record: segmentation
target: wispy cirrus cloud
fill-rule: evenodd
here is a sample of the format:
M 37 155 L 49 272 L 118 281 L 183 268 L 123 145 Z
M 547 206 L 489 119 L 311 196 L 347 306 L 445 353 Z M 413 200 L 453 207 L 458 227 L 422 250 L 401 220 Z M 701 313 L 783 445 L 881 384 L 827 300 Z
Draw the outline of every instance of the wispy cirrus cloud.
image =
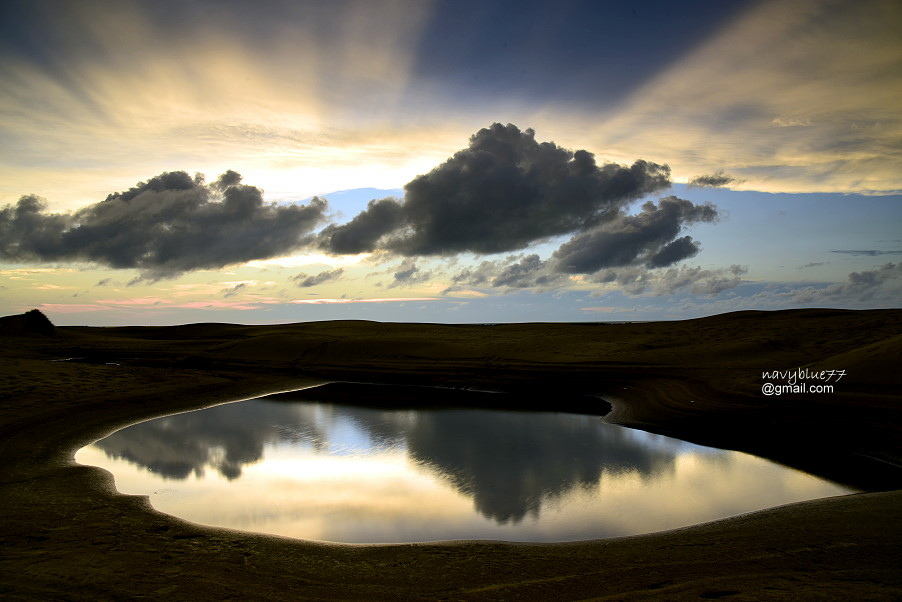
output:
M 136 173 L 158 173 L 174 163 L 217 172 L 237 164 L 274 194 L 294 178 L 292 193 L 304 196 L 343 185 L 370 186 L 401 170 L 410 178 L 427 161 L 438 159 L 436 147 L 452 148 L 448 128 L 436 123 L 425 132 L 387 118 L 404 99 L 423 25 L 431 11 L 430 2 L 370 2 L 362 0 L 337 0 L 326 5 L 311 2 L 271 3 L 252 11 L 246 4 L 199 0 L 145 2 L 88 0 L 54 4 L 52 11 L 40 3 L 19 2 L 0 40 L 0 115 L 4 115 L 7 152 L 0 153 L 0 199 L 16 198 L 25 190 L 37 190 L 69 209 L 71 202 L 104 193 L 105 184 L 97 185 L 97 173 L 106 173 L 123 185 Z
M 902 91 L 902 48 L 897 39 L 902 20 L 902 6 L 893 0 L 867 0 L 837 3 L 826 0 L 802 0 L 790 3 L 768 0 L 751 5 L 741 16 L 636 91 L 614 111 L 603 115 L 591 139 L 615 156 L 628 156 L 640 149 L 654 149 L 654 156 L 670 162 L 677 180 L 688 180 L 692 175 L 724 169 L 744 181 L 744 188 L 775 192 L 898 192 L 902 187 L 899 177 L 902 158 L 897 141 L 902 137 L 902 116 L 897 107 Z
M 865 249 L 851 250 L 845 249 L 847 250 L 830 250 L 831 253 L 859 256 L 868 256 L 872 257 L 884 255 L 895 255 L 902 254 L 902 250 L 887 250 Z
M 124 299 L 122 300 L 101 300 L 93 303 L 81 304 L 49 303 L 36 304 L 39 309 L 62 314 L 89 312 L 114 312 L 118 310 L 132 309 L 149 310 L 207 309 L 220 310 L 260 310 L 264 304 L 241 302 L 230 302 L 213 300 L 178 302 L 162 299 Z

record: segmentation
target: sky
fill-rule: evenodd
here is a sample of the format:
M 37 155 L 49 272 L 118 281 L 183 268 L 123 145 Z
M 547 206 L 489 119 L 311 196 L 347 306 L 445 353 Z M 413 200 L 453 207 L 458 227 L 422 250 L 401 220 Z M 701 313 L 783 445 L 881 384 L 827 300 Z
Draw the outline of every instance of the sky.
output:
M 198 322 L 277 323 L 332 319 L 466 323 L 685 319 L 746 309 L 899 307 L 902 298 L 902 4 L 895 0 L 767 0 L 618 3 L 601 1 L 340 0 L 336 1 L 142 0 L 0 0 L 0 306 L 0 316 L 38 308 L 59 325 L 176 324 Z

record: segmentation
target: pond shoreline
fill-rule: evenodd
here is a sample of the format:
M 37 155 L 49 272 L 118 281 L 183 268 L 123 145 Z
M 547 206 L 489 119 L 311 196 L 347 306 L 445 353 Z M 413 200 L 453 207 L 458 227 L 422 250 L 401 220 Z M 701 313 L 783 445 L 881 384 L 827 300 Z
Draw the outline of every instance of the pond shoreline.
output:
M 255 361 L 254 337 L 268 334 L 234 337 L 230 352 L 203 351 L 223 344 L 221 340 L 177 339 L 158 329 L 151 332 L 161 340 L 109 332 L 117 329 L 60 329 L 60 339 L 5 338 L 0 361 L 6 380 L 0 426 L 0 509 L 3 513 L 0 592 L 9 599 L 103 599 L 145 596 L 184 599 L 230 599 L 252 594 L 256 599 L 554 599 L 615 598 L 668 599 L 697 597 L 891 599 L 902 596 L 902 491 L 850 495 L 800 503 L 668 532 L 619 539 L 559 544 L 511 544 L 483 542 L 365 546 L 321 544 L 196 526 L 153 511 L 146 498 L 116 494 L 109 473 L 72 463 L 74 450 L 125 424 L 157 416 L 335 380 L 337 350 L 319 349 L 322 362 L 306 376 L 297 370 L 297 357 L 283 364 Z M 131 349 L 147 353 L 142 365 L 71 364 L 50 359 L 85 355 L 71 352 L 74 347 L 111 354 Z M 460 363 L 432 358 L 402 361 L 410 371 L 431 366 L 435 383 L 462 378 L 474 382 L 478 372 L 460 372 Z M 405 372 L 392 358 L 374 359 L 345 353 L 345 374 L 381 370 L 385 382 Z M 630 420 L 643 425 L 652 413 L 660 413 L 665 429 L 670 415 L 691 411 L 670 401 L 664 411 L 631 407 Z M 574 371 L 576 381 L 606 381 L 601 370 Z M 692 413 L 716 413 L 718 401 L 699 398 Z M 500 373 L 517 376 L 512 366 L 525 360 L 516 357 L 502 364 Z M 898 397 L 871 402 L 882 412 Z M 879 458 L 896 453 L 890 448 L 880 450 Z M 661 388 L 662 400 L 677 393 Z M 677 370 L 660 361 L 660 371 Z M 436 373 L 452 375 L 448 380 L 434 377 Z

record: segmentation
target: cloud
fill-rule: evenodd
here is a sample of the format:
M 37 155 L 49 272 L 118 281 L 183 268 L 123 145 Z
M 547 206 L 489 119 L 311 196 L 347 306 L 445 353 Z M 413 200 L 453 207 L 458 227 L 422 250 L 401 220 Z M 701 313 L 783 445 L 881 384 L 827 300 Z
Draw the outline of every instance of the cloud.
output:
M 754 190 L 774 192 L 870 192 L 897 193 L 900 187 L 898 142 L 902 128 L 898 99 L 902 85 L 902 72 L 898 68 L 902 53 L 898 33 L 902 19 L 902 6 L 895 0 L 868 0 L 837 2 L 826 0 L 764 0 L 750 4 L 742 15 L 649 79 L 614 111 L 599 114 L 590 134 L 599 148 L 615 148 L 627 157 L 638 150 L 655 149 L 656 156 L 668 161 L 679 177 L 711 172 L 722 167 L 744 179 Z M 586 115 L 573 116 L 587 130 Z
M 277 205 L 264 203 L 261 189 L 240 183 L 240 175 L 229 170 L 211 185 L 205 184 L 201 175 L 193 177 L 182 171 L 164 173 L 123 192 L 109 195 L 106 200 L 71 213 L 57 214 L 45 212 L 46 202 L 32 195 L 24 196 L 15 204 L 0 209 L 0 258 L 17 261 L 80 261 L 97 263 L 112 268 L 142 270 L 138 280 L 155 280 L 177 276 L 190 270 L 219 268 L 252 260 L 269 258 L 297 250 L 310 242 L 309 233 L 325 218 L 327 202 L 315 197 L 306 205 Z
M 714 174 L 710 175 L 702 175 L 691 178 L 688 183 L 688 187 L 711 187 L 715 188 L 720 187 L 724 187 L 732 183 L 740 183 L 744 181 L 726 174 L 722 171 L 718 171 Z
M 666 306 L 658 306 L 661 310 L 675 311 L 681 315 L 696 316 L 750 309 L 784 309 L 794 307 L 830 307 L 854 309 L 863 309 L 887 307 L 898 307 L 898 302 L 902 295 L 902 263 L 888 263 L 872 269 L 849 273 L 845 282 L 820 284 L 745 282 L 738 286 L 736 293 L 726 297 L 714 297 L 704 301 L 685 298 L 675 308 L 673 300 L 669 300 Z
M 493 286 L 504 286 L 516 288 L 522 288 L 535 286 L 538 273 L 544 270 L 546 266 L 546 262 L 542 261 L 536 253 L 525 257 L 519 261 L 508 266 L 502 269 L 498 275 L 494 278 Z
M 473 134 L 468 146 L 428 173 L 417 177 L 406 185 L 404 200 L 386 199 L 374 201 L 348 224 L 326 228 L 320 239 L 321 248 L 333 253 L 362 252 L 385 250 L 406 256 L 453 255 L 464 252 L 489 254 L 522 249 L 535 242 L 555 236 L 584 230 L 618 215 L 631 201 L 670 186 L 669 167 L 639 160 L 629 167 L 613 164 L 597 165 L 593 154 L 585 150 L 571 151 L 550 142 L 537 143 L 534 130 L 496 123 Z
M 378 242 L 381 237 L 401 227 L 405 220 L 402 203 L 393 197 L 379 200 L 371 200 L 368 204 L 367 209 L 357 215 L 348 223 L 340 226 L 330 225 L 323 230 L 320 235 L 320 247 L 334 254 L 358 254 L 372 251 L 378 248 Z
M 792 290 L 781 295 L 790 299 L 793 303 L 811 305 L 843 303 L 890 303 L 897 304 L 902 295 L 902 263 L 888 263 L 877 268 L 848 274 L 847 281 L 822 287 L 810 286 Z
M 406 185 L 404 198 L 371 199 L 366 208 L 345 224 L 330 224 L 314 235 L 315 228 L 327 220 L 327 201 L 315 197 L 305 205 L 265 204 L 260 189 L 243 184 L 239 173 L 229 170 L 211 183 L 182 171 L 166 172 L 73 213 L 49 213 L 40 198 L 28 196 L 0 211 L 0 257 L 22 260 L 94 262 L 108 267 L 141 270 L 131 284 L 173 277 L 192 270 L 220 268 L 317 248 L 333 256 L 373 253 L 379 262 L 403 260 L 388 272 L 393 277 L 387 288 L 420 284 L 445 274 L 461 254 L 491 254 L 518 250 L 564 235 L 571 235 L 549 258 L 530 252 L 486 261 L 453 274 L 446 292 L 487 288 L 552 290 L 577 282 L 610 282 L 606 273 L 596 278 L 585 278 L 616 267 L 622 270 L 614 279 L 638 286 L 642 272 L 666 269 L 698 253 L 701 245 L 684 231 L 689 225 L 718 219 L 716 207 L 671 196 L 643 203 L 638 213 L 629 214 L 633 201 L 670 186 L 669 167 L 639 160 L 630 165 L 596 164 L 594 156 L 585 150 L 570 151 L 552 142 L 537 142 L 534 131 L 496 123 L 473 134 L 468 147 Z M 308 288 L 340 278 L 344 270 L 333 266 L 316 274 L 300 273 L 290 279 L 299 287 Z M 447 263 L 439 271 L 425 267 L 423 262 L 437 256 Z M 230 298 L 246 288 L 238 282 L 219 292 Z
M 407 258 L 396 268 L 397 270 L 393 275 L 393 280 L 389 288 L 400 286 L 410 285 L 427 281 L 432 277 L 432 272 L 422 272 L 413 259 Z
M 523 258 L 517 262 L 504 267 L 494 279 L 493 286 L 498 287 L 521 288 L 538 288 L 549 287 L 566 279 L 566 277 L 549 271 L 547 262 L 540 260 L 539 255 L 533 254 Z
M 689 237 L 676 238 L 686 225 L 699 222 L 711 222 L 717 220 L 717 209 L 711 204 L 696 205 L 689 201 L 672 196 L 660 200 L 657 205 L 650 201 L 643 204 L 641 213 L 634 215 L 619 214 L 609 221 L 590 231 L 576 235 L 554 252 L 553 257 L 556 271 L 574 274 L 589 274 L 604 268 L 642 264 L 650 268 L 666 267 L 699 253 L 699 245 Z
M 241 292 L 249 287 L 249 283 L 245 282 L 241 282 L 234 285 L 228 288 L 223 291 L 223 297 L 228 298 L 236 296 Z
M 854 255 L 855 256 L 868 256 L 891 255 L 902 254 L 902 250 L 879 250 L 868 249 L 864 250 L 830 250 L 831 253 Z
M 241 2 L 213 0 L 162 2 L 85 0 L 55 4 L 52 11 L 40 3 L 16 2 L 15 17 L 3 20 L 0 60 L 4 116 L 4 143 L 0 153 L 0 180 L 12 191 L 40 191 L 57 203 L 73 203 L 97 193 L 96 173 L 157 174 L 168 165 L 196 165 L 212 173 L 238 164 L 273 193 L 291 176 L 297 182 L 292 198 L 304 198 L 317 191 L 405 181 L 430 165 L 456 147 L 461 133 L 439 109 L 443 125 L 426 129 L 419 119 L 390 118 L 418 112 L 407 100 L 429 107 L 421 95 L 409 94 L 410 72 L 417 60 L 422 26 L 432 11 L 430 2 L 347 0 L 332 2 L 269 2 L 263 11 Z M 0 205 L 17 199 L 3 195 Z
M 609 306 L 592 306 L 590 307 L 581 307 L 579 311 L 583 311 L 593 313 L 613 313 L 621 310 L 621 308 Z
M 670 266 L 684 259 L 691 258 L 698 254 L 701 246 L 689 236 L 683 236 L 668 243 L 659 249 L 648 261 L 648 267 L 654 268 Z
M 605 223 L 586 232 L 576 234 L 557 249 L 549 260 L 543 260 L 536 254 L 524 256 L 509 256 L 502 260 L 484 261 L 474 268 L 468 268 L 451 277 L 452 285 L 444 292 L 451 292 L 465 288 L 485 286 L 512 288 L 555 288 L 569 283 L 571 276 L 593 275 L 591 280 L 599 283 L 616 282 L 631 290 L 642 291 L 650 287 L 651 282 L 661 282 L 661 277 L 652 273 L 698 254 L 700 246 L 689 236 L 678 236 L 686 226 L 693 223 L 716 221 L 717 209 L 711 204 L 696 205 L 686 200 L 671 196 L 660 200 L 657 204 L 650 201 L 644 204 L 638 215 L 619 214 Z M 693 283 L 706 278 L 707 285 L 695 284 L 705 294 L 723 285 L 735 286 L 740 280 L 731 277 L 718 284 L 714 283 L 715 271 L 691 272 L 671 270 L 666 271 L 670 279 L 679 280 L 676 275 L 681 274 L 683 280 L 691 275 Z M 685 285 L 676 283 L 656 285 L 657 290 L 668 290 Z M 623 268 L 615 272 L 610 268 Z
M 362 304 L 395 303 L 432 301 L 441 300 L 433 297 L 397 297 L 395 298 L 329 298 L 311 299 L 295 300 L 289 301 L 290 304 L 313 305 L 342 304 Z
M 605 270 L 600 271 L 592 276 L 593 281 L 604 284 L 616 284 L 619 289 L 630 295 L 644 295 L 661 296 L 684 292 L 707 296 L 715 296 L 742 284 L 742 276 L 748 269 L 738 265 L 733 265 L 728 268 L 710 269 L 682 267 L 659 271 L 652 271 L 640 266 Z M 592 294 L 606 294 L 605 291 Z
M 451 277 L 453 284 L 450 290 L 457 290 L 465 285 L 468 286 L 481 286 L 487 284 L 490 280 L 494 278 L 497 262 L 484 260 L 476 268 L 468 268 Z
M 333 270 L 326 270 L 314 275 L 309 275 L 305 273 L 300 273 L 288 279 L 295 282 L 298 287 L 306 288 L 314 286 L 339 279 L 343 275 L 344 271 L 341 267 Z
M 902 263 L 898 264 L 888 263 L 883 266 L 875 270 L 849 273 L 847 286 L 858 290 L 866 290 L 876 288 L 888 283 L 900 284 L 899 280 L 902 280 Z
M 500 260 L 485 260 L 473 268 L 467 268 L 451 277 L 451 285 L 442 293 L 469 291 L 473 287 L 484 287 L 514 289 L 534 288 L 539 289 L 553 289 L 569 281 L 569 276 L 554 272 L 548 262 L 542 259 L 536 254 L 524 255 L 512 255 Z
M 679 269 L 672 268 L 663 273 L 656 288 L 656 294 L 671 294 L 688 288 L 690 293 L 712 297 L 738 286 L 742 283 L 742 276 L 748 271 L 745 266 L 733 265 L 725 269 L 704 270 L 699 267 L 693 268 L 684 267 Z

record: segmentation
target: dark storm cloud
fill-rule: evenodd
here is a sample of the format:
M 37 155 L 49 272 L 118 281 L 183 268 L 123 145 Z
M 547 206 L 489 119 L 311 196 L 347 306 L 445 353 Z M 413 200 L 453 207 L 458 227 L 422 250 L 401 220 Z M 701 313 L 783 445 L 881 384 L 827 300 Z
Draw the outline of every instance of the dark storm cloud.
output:
M 196 269 L 213 269 L 276 256 L 314 246 L 333 254 L 382 253 L 382 259 L 409 258 L 396 268 L 390 287 L 425 282 L 433 277 L 414 258 L 453 257 L 463 253 L 492 254 L 521 249 L 563 234 L 572 236 L 547 261 L 534 254 L 484 262 L 452 277 L 451 290 L 480 285 L 512 289 L 561 286 L 574 274 L 588 275 L 612 267 L 666 268 L 699 253 L 700 245 L 683 231 L 687 225 L 716 220 L 716 208 L 673 197 L 645 203 L 637 215 L 627 214 L 632 201 L 670 186 L 669 167 L 639 160 L 631 165 L 597 164 L 591 152 L 565 149 L 552 142 L 538 142 L 533 131 L 496 123 L 471 136 L 469 146 L 405 186 L 405 197 L 376 199 L 346 224 L 329 224 L 315 236 L 310 232 L 326 219 L 327 201 L 314 197 L 306 206 L 264 203 L 261 189 L 243 184 L 239 173 L 229 170 L 212 183 L 180 171 L 164 173 L 71 214 L 48 214 L 44 201 L 34 196 L 23 196 L 17 205 L 0 209 L 0 258 L 22 261 L 82 261 L 141 271 L 132 283 L 170 277 Z M 341 277 L 340 269 L 291 278 L 301 287 L 310 287 Z
M 9 205 L 0 210 L 0 258 L 17 261 L 81 261 L 94 262 L 113 268 L 134 268 L 142 271 L 140 279 L 156 279 L 176 276 L 190 270 L 214 268 L 277 256 L 297 249 L 310 242 L 308 233 L 324 219 L 327 203 L 316 197 L 306 205 L 280 206 L 264 203 L 261 189 L 241 184 L 238 173 L 229 171 L 211 185 L 205 185 L 202 176 L 191 177 L 185 172 L 164 173 L 121 193 L 112 194 L 104 201 L 68 214 L 45 213 L 46 203 L 34 196 L 23 196 L 15 206 Z
M 427 174 L 419 176 L 405 185 L 405 200 L 387 199 L 374 201 L 348 224 L 326 228 L 322 233 L 321 246 L 331 253 L 355 253 L 384 250 L 407 256 L 426 255 L 452 255 L 463 252 L 490 254 L 525 248 L 530 244 L 553 236 L 581 231 L 619 214 L 630 202 L 647 194 L 669 187 L 669 167 L 639 160 L 629 167 L 612 164 L 597 165 L 593 154 L 584 150 L 570 151 L 550 142 L 537 143 L 533 130 L 520 131 L 516 126 L 496 124 L 471 136 L 470 145 Z
M 212 186 L 217 190 L 224 191 L 233 186 L 236 186 L 241 183 L 242 176 L 233 170 L 228 170 L 222 174 Z
M 373 251 L 379 247 L 378 242 L 381 237 L 401 227 L 404 222 L 403 206 L 400 202 L 393 198 L 369 201 L 367 209 L 359 214 L 348 223 L 339 226 L 331 224 L 320 233 L 320 247 L 329 252 L 337 254 L 357 254 Z
M 690 187 L 711 187 L 715 188 L 720 187 L 724 187 L 733 183 L 740 183 L 743 181 L 732 176 L 726 174 L 722 171 L 719 171 L 714 174 L 697 176 L 689 180 L 688 185 Z
M 558 249 L 547 262 L 537 255 L 513 256 L 500 260 L 481 262 L 477 267 L 464 269 L 451 278 L 452 285 L 443 292 L 455 292 L 471 287 L 498 287 L 510 289 L 535 288 L 551 288 L 567 284 L 570 275 L 588 275 L 590 282 L 618 284 L 624 291 L 634 294 L 649 292 L 660 295 L 685 290 L 698 294 L 711 295 L 737 286 L 745 269 L 735 265 L 727 270 L 703 270 L 699 268 L 671 268 L 675 263 L 697 255 L 699 244 L 688 236 L 678 237 L 684 227 L 693 223 L 717 220 L 717 208 L 708 204 L 696 205 L 684 199 L 669 197 L 656 203 L 646 202 L 638 215 L 620 214 L 598 227 L 575 235 Z
M 289 279 L 296 282 L 297 286 L 304 288 L 316 286 L 321 284 L 339 279 L 345 271 L 341 268 L 331 270 L 326 270 L 314 275 L 309 275 L 305 273 L 299 273 Z
M 46 201 L 34 195 L 28 195 L 20 198 L 16 205 L 7 205 L 0 209 L 0 257 L 12 260 L 26 260 L 34 258 L 46 258 L 50 260 L 61 258 L 58 249 L 61 239 L 71 220 L 69 215 L 45 214 Z
M 697 254 L 700 249 L 699 245 L 689 236 L 684 236 L 665 245 L 650 258 L 647 265 L 652 268 L 666 267 L 685 259 L 693 257 Z
M 619 215 L 591 231 L 579 234 L 563 245 L 552 255 L 556 271 L 574 274 L 589 274 L 604 268 L 641 264 L 651 268 L 665 267 L 697 254 L 699 247 L 689 236 L 676 239 L 684 227 L 692 223 L 716 221 L 717 209 L 711 204 L 696 205 L 689 201 L 672 196 L 660 200 L 657 205 L 650 201 L 643 204 L 641 213 L 634 215 Z
M 592 274 L 605 268 L 630 266 L 650 270 L 666 268 L 697 254 L 701 245 L 683 232 L 689 224 L 714 221 L 718 213 L 712 204 L 697 205 L 673 196 L 644 204 L 637 215 L 626 213 L 631 201 L 670 186 L 668 167 L 637 160 L 631 167 L 596 164 L 593 154 L 583 150 L 570 151 L 550 142 L 537 142 L 533 131 L 497 123 L 472 135 L 470 145 L 430 172 L 407 183 L 404 199 L 389 198 L 371 201 L 366 209 L 346 224 L 328 226 L 319 236 L 320 247 L 331 253 L 385 252 L 404 256 L 455 256 L 461 253 L 491 254 L 520 249 L 565 233 L 573 236 L 547 261 L 534 254 L 484 262 L 453 275 L 447 292 L 482 286 L 511 289 L 554 287 L 565 283 L 571 274 Z M 391 286 L 420 282 L 428 278 L 412 259 L 398 267 Z

